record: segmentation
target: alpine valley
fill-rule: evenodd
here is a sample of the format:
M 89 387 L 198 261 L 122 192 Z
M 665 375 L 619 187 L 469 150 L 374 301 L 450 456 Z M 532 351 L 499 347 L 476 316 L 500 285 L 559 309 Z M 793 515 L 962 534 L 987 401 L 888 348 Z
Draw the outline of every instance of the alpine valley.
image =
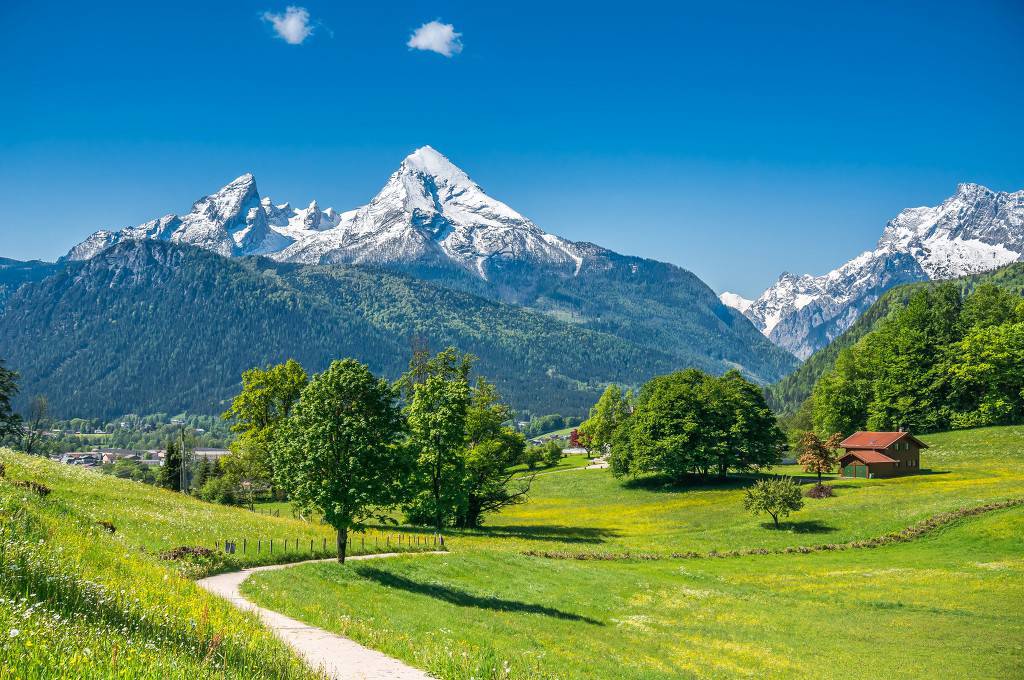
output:
M 955 194 L 937 206 L 905 209 L 886 225 L 876 246 L 832 271 L 820 276 L 783 273 L 775 284 L 753 301 L 729 292 L 721 294 L 722 301 L 743 313 L 772 341 L 804 360 L 846 331 L 886 290 L 902 283 L 948 279 L 984 272 L 1020 260 L 1024 251 L 1024 190 L 1011 193 L 993 191 L 977 184 L 965 183 L 958 186 Z
M 254 176 L 246 173 L 218 191 L 195 202 L 187 215 L 169 214 L 137 226 L 95 232 L 56 263 L 0 261 L 0 355 L 21 373 L 22 398 L 46 393 L 54 414 L 116 415 L 127 412 L 217 412 L 238 387 L 238 375 L 247 368 L 295 357 L 313 372 L 323 369 L 331 359 L 350 355 L 393 378 L 406 368 L 414 341 L 438 349 L 451 343 L 480 357 L 480 371 L 495 380 L 506 398 L 521 412 L 581 415 L 608 382 L 635 386 L 654 375 L 689 366 L 718 373 L 735 368 L 763 384 L 777 380 L 797 366 L 795 357 L 766 338 L 744 315 L 725 304 L 695 274 L 674 265 L 616 253 L 589 243 L 574 242 L 546 233 L 526 217 L 488 195 L 461 170 L 429 146 L 409 155 L 367 206 L 341 213 L 313 202 L 301 209 L 260 196 Z

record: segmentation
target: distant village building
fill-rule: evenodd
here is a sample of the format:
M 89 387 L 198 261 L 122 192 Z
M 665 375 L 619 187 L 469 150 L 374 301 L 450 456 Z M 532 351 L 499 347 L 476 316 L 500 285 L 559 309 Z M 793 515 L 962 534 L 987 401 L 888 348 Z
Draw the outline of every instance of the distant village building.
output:
M 63 454 L 58 458 L 59 462 L 70 465 L 76 465 L 86 467 L 94 467 L 100 465 L 102 461 L 101 455 L 91 451 L 89 452 L 70 452 Z
M 859 431 L 846 439 L 839 445 L 847 451 L 839 460 L 842 476 L 847 477 L 876 478 L 890 477 L 918 473 L 920 469 L 920 450 L 929 447 L 908 432 L 881 432 Z
M 196 448 L 194 452 L 194 459 L 198 461 L 200 459 L 208 461 L 216 462 L 221 458 L 231 453 L 229 449 Z

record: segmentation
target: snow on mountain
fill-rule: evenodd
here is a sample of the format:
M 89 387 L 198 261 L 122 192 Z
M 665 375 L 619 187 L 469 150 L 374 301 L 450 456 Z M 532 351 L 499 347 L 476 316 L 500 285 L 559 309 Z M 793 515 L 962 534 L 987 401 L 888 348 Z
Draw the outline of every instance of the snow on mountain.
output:
M 457 266 L 486 280 L 493 268 L 511 262 L 556 265 L 576 273 L 594 246 L 578 244 L 547 233 L 507 205 L 488 196 L 468 175 L 431 147 L 425 146 L 408 155 L 376 196 L 364 207 L 342 213 L 321 209 L 315 200 L 302 210 L 260 197 L 252 174 L 242 175 L 219 191 L 196 202 L 190 213 L 180 218 L 172 215 L 119 231 L 100 230 L 70 250 L 66 259 L 87 259 L 120 240 L 150 238 L 192 244 L 228 256 L 263 254 L 284 261 L 307 263 L 414 263 Z
M 169 215 L 132 227 L 127 227 L 119 231 L 99 230 L 70 250 L 64 259 L 77 260 L 89 259 L 108 247 L 125 239 L 141 240 L 146 239 L 163 240 L 194 245 L 228 256 L 274 253 L 288 246 L 292 241 L 286 234 L 271 229 L 266 212 L 261 204 L 254 177 L 248 173 L 239 177 L 218 191 L 195 202 L 190 212 L 183 216 Z
M 1021 259 L 1024 252 L 1024 192 L 995 192 L 976 184 L 960 184 L 955 194 L 938 206 L 905 209 L 887 224 L 874 250 L 865 252 L 829 273 L 820 276 L 784 274 L 743 312 L 768 337 L 800 358 L 806 358 L 847 329 L 859 315 L 887 289 L 905 282 L 951 278 L 986 271 Z
M 582 264 L 582 250 L 576 244 L 544 232 L 532 222 L 505 204 L 490 197 L 462 171 L 436 150 L 425 146 L 408 155 L 376 196 L 366 206 L 341 214 L 337 227 L 306 233 L 275 257 L 285 261 L 331 263 L 335 262 L 376 263 L 411 262 L 453 264 L 486 279 L 496 260 L 533 261 L 565 264 L 577 269 Z
M 746 298 L 738 294 L 727 291 L 723 291 L 719 296 L 720 301 L 727 306 L 735 309 L 744 314 L 748 308 L 752 305 L 754 301 Z

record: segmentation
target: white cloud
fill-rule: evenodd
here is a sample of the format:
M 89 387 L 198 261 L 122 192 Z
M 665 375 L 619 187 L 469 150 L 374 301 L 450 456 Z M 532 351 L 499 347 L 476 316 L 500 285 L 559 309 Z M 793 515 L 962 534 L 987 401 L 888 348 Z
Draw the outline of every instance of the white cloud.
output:
M 463 48 L 461 40 L 462 34 L 455 32 L 453 24 L 443 24 L 438 21 L 431 21 L 423 25 L 414 31 L 407 43 L 409 48 L 436 52 L 446 57 L 450 57 L 461 52 Z
M 263 20 L 271 23 L 278 36 L 289 44 L 296 45 L 302 44 L 313 32 L 313 27 L 309 25 L 310 16 L 308 10 L 302 7 L 288 6 L 283 14 L 276 14 L 268 11 L 263 14 Z

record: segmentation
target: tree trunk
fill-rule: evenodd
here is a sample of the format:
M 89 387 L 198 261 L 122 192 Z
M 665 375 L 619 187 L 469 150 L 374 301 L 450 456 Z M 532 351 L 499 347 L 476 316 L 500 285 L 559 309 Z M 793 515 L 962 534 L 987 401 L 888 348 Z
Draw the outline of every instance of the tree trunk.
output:
M 778 515 L 774 513 L 770 513 L 773 519 L 775 527 L 778 528 L 779 524 Z
M 337 540 L 338 562 L 344 565 L 345 561 L 347 544 L 347 538 L 348 528 L 337 529 Z

